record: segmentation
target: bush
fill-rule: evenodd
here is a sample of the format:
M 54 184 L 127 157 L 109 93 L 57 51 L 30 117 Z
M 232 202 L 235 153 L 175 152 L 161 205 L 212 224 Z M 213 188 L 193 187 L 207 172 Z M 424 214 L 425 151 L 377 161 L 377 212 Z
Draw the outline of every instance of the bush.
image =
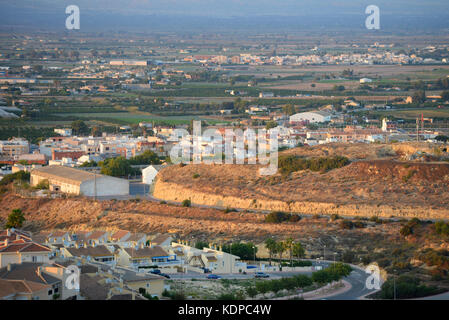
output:
M 6 229 L 14 228 L 18 228 L 22 227 L 23 223 L 25 220 L 24 214 L 21 209 L 13 209 L 11 213 L 9 214 L 7 222 L 5 226 Z
M 380 299 L 394 299 L 394 285 L 396 288 L 396 298 L 401 299 L 406 299 L 422 297 L 439 293 L 440 291 L 436 287 L 430 286 L 426 286 L 421 284 L 419 279 L 406 276 L 401 276 L 395 280 L 396 286 L 393 279 L 389 279 L 382 285 L 380 293 Z
M 412 234 L 413 234 L 413 229 L 408 225 L 404 225 L 400 230 L 400 234 L 404 237 L 406 237 Z
M 46 179 L 42 180 L 34 187 L 37 189 L 44 190 L 48 190 L 49 188 L 49 181 Z
M 3 186 L 10 184 L 10 183 L 15 181 L 28 182 L 30 179 L 30 173 L 28 172 L 22 171 L 18 171 L 18 172 L 11 174 L 5 175 L 1 181 L 0 179 L 0 185 Z
M 296 222 L 301 220 L 301 218 L 299 215 L 287 213 L 279 211 L 274 211 L 265 216 L 265 222 L 270 223 L 280 223 L 288 221 L 289 222 Z
M 330 220 L 333 221 L 338 220 L 340 218 L 338 214 L 333 214 L 330 216 Z
M 340 221 L 340 227 L 343 229 L 350 229 L 354 228 L 354 223 L 352 221 L 345 219 Z
M 237 212 L 237 210 L 236 209 L 227 207 L 224 212 L 224 213 Z
M 304 288 L 312 285 L 313 283 L 312 279 L 306 275 L 296 275 L 292 277 L 272 280 L 265 280 L 257 281 L 254 289 L 255 290 L 251 289 L 251 293 L 255 296 L 254 292 L 262 293 L 263 294 L 268 292 L 272 292 L 276 293 L 282 290 L 293 290 L 299 288 Z M 247 288 L 248 295 L 249 293 Z
M 319 283 L 322 284 L 340 280 L 343 277 L 345 277 L 349 275 L 352 270 L 352 269 L 349 265 L 341 263 L 336 263 L 323 270 L 317 271 L 312 274 L 312 278 L 313 282 Z
M 187 199 L 186 199 L 182 201 L 182 206 L 185 207 L 191 207 L 191 200 Z
M 174 292 L 164 289 L 163 293 L 162 291 L 162 296 L 170 298 L 173 300 L 186 300 L 186 297 L 184 293 L 178 291 Z
M 192 179 L 196 179 L 200 177 L 200 175 L 198 173 L 195 173 L 195 175 L 194 173 L 192 177 L 194 178 Z
M 439 221 L 435 223 L 434 227 L 435 233 L 437 233 L 439 235 L 443 235 L 448 236 L 449 234 L 449 223 L 445 223 L 444 221 Z
M 326 172 L 336 168 L 340 168 L 349 164 L 350 162 L 348 158 L 340 156 L 330 157 L 315 158 L 309 159 L 302 158 L 295 156 L 281 156 L 279 159 L 279 169 L 282 174 L 290 174 L 290 173 L 302 170 L 306 170 Z

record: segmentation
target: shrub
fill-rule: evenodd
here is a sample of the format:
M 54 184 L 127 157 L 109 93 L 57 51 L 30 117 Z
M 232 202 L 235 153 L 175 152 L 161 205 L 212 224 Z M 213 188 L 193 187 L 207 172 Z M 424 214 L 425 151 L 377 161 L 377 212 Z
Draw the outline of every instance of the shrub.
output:
M 186 199 L 182 201 L 182 206 L 185 207 L 191 207 L 191 200 L 187 199 Z
M 192 177 L 194 178 L 192 179 L 196 179 L 200 177 L 200 175 L 198 173 L 195 173 L 195 175 L 194 173 Z
M 301 218 L 299 215 L 287 213 L 279 211 L 274 211 L 265 216 L 265 222 L 270 223 L 281 223 L 286 221 L 291 222 L 296 222 L 301 220 Z
M 11 213 L 9 214 L 7 222 L 5 226 L 6 229 L 14 228 L 18 228 L 22 227 L 23 223 L 25 220 L 24 214 L 23 213 L 21 209 L 13 209 Z
M 380 293 L 380 299 L 394 299 L 394 285 L 396 288 L 396 298 L 401 299 L 406 299 L 422 297 L 439 293 L 440 291 L 436 287 L 430 286 L 426 286 L 421 284 L 419 279 L 406 276 L 400 276 L 395 280 L 396 284 L 394 284 L 394 279 L 389 279 L 382 285 Z
M 435 232 L 439 235 L 443 235 L 448 236 L 449 234 L 449 223 L 445 223 L 444 221 L 437 221 L 434 226 L 434 228 Z
M 354 228 L 354 223 L 352 221 L 345 219 L 340 221 L 340 227 L 343 229 L 350 229 Z
M 400 234 L 404 237 L 406 237 L 412 234 L 413 234 L 413 229 L 408 225 L 404 225 L 400 230 Z
M 333 221 L 338 220 L 340 218 L 338 214 L 332 214 L 330 218 L 332 222 Z
M 325 172 L 336 168 L 340 168 L 349 164 L 350 162 L 348 158 L 339 156 L 307 159 L 294 156 L 283 156 L 279 158 L 279 168 L 281 173 L 285 174 L 289 174 L 296 171 L 305 170 L 318 171 Z
M 30 179 L 30 173 L 28 172 L 22 171 L 18 171 L 18 172 L 11 174 L 5 175 L 1 181 L 0 179 L 0 185 L 5 186 L 3 185 L 7 185 L 14 181 L 28 182 Z
M 407 183 L 413 176 L 417 171 L 415 170 L 411 170 L 407 173 L 408 174 L 402 177 L 403 182 Z

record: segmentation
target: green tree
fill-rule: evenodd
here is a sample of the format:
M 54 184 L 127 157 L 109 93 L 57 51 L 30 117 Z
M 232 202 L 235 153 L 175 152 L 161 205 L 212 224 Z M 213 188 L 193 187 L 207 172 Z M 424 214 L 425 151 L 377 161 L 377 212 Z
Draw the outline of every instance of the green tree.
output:
M 277 243 L 276 247 L 276 251 L 279 256 L 279 262 L 281 268 L 282 259 L 283 255 L 286 250 L 286 245 L 284 241 L 281 241 Z
M 285 104 L 287 105 L 283 106 L 283 110 L 284 114 L 288 115 L 289 116 L 290 116 L 296 113 L 295 108 L 292 104 Z
M 85 122 L 81 120 L 76 120 L 71 123 L 72 132 L 73 134 L 78 135 L 85 135 L 89 134 L 89 129 Z
M 443 91 L 441 95 L 443 101 L 449 101 L 449 91 L 447 90 L 445 91 Z
M 286 250 L 288 250 L 290 259 L 290 266 L 294 265 L 293 264 L 293 250 L 294 242 L 293 238 L 290 237 L 286 239 L 284 243 L 285 243 Z
M 157 154 L 152 151 L 148 150 L 146 150 L 141 154 L 134 157 L 129 160 L 131 165 L 135 165 L 154 164 L 161 164 L 161 161 Z
M 270 121 L 266 123 L 266 130 L 270 130 L 269 129 L 277 127 L 278 125 L 276 121 Z
M 424 103 L 426 100 L 426 94 L 424 90 L 418 90 L 414 92 L 412 96 L 413 102 L 418 103 Z
M 21 209 L 13 209 L 11 213 L 9 214 L 7 222 L 5 226 L 6 229 L 14 228 L 18 228 L 22 227 L 25 220 L 24 214 Z
M 299 261 L 299 259 L 304 257 L 305 255 L 305 250 L 301 243 L 299 242 L 295 242 L 293 246 L 293 255 L 297 257 Z
M 128 160 L 123 157 L 119 157 L 115 158 L 107 159 L 105 161 L 101 162 L 100 163 L 101 169 L 101 173 L 106 175 L 118 177 L 122 176 L 126 176 L 132 173 L 132 169 L 130 165 Z
M 98 126 L 94 126 L 91 131 L 91 135 L 94 137 L 100 137 L 102 135 L 102 131 L 101 130 Z
M 265 246 L 267 249 L 269 253 L 269 264 L 271 267 L 272 262 L 272 258 L 274 254 L 276 251 L 277 244 L 275 240 L 273 238 L 269 238 L 265 240 Z

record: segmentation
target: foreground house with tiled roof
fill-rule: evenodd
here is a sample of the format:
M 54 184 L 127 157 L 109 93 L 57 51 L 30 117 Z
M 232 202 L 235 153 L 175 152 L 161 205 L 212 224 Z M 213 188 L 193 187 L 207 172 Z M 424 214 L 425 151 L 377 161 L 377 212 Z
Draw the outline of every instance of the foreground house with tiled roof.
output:
M 25 262 L 30 262 L 49 263 L 52 250 L 46 246 L 30 241 L 26 241 L 22 239 L 11 241 L 7 239 L 0 243 L 0 268 L 8 265 L 9 264 L 19 264 Z
M 157 246 L 151 247 L 143 247 L 133 247 L 121 248 L 116 251 L 116 255 L 117 265 L 130 268 L 137 270 L 143 267 L 157 266 L 159 268 L 168 267 L 172 267 L 181 263 L 176 257 L 176 255 L 170 254 L 161 247 Z
M 114 253 L 104 245 L 100 245 L 93 247 L 87 245 L 83 247 L 78 247 L 61 248 L 61 256 L 65 258 L 74 258 L 72 257 L 84 258 L 89 261 L 93 261 L 110 264 L 113 264 L 115 261 Z
M 10 291 L 14 287 L 14 295 L 8 298 L 14 300 L 18 299 L 49 300 L 55 299 L 61 297 L 63 288 L 61 279 L 59 279 L 48 272 L 47 273 L 44 264 L 26 262 L 19 264 L 10 264 L 6 267 L 0 268 L 0 281 L 3 281 L 8 287 Z M 0 285 L 0 292 L 1 290 L 1 283 Z

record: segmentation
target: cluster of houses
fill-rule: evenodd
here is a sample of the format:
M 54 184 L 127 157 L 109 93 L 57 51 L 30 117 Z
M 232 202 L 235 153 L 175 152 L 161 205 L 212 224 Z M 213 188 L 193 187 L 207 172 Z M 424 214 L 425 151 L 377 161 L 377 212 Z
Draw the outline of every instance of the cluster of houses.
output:
M 70 299 L 144 299 L 143 293 L 155 297 L 162 297 L 162 292 L 170 287 L 164 282 L 171 274 L 191 272 L 236 273 L 247 270 L 247 264 L 240 261 L 239 257 L 222 251 L 220 247 L 197 249 L 182 241 L 175 241 L 171 235 L 161 234 L 154 236 L 122 230 L 112 232 L 102 231 L 65 231 L 59 230 L 34 235 L 13 228 L 0 231 L 0 300 L 47 300 Z M 72 288 L 66 284 L 74 265 L 79 271 L 79 288 Z
M 383 51 L 363 53 L 344 53 L 334 54 L 330 53 L 322 54 L 316 54 L 320 49 L 316 47 L 311 50 L 315 53 L 300 55 L 293 55 L 273 56 L 259 55 L 247 53 L 232 56 L 220 55 L 191 55 L 184 57 L 183 61 L 192 63 L 211 64 L 216 64 L 220 65 L 227 64 L 271 65 L 351 65 L 355 64 L 360 65 L 387 64 L 411 64 L 434 63 L 441 63 L 442 61 L 431 59 L 425 59 L 414 54 L 409 55 L 405 53 L 396 53 L 387 51 Z

